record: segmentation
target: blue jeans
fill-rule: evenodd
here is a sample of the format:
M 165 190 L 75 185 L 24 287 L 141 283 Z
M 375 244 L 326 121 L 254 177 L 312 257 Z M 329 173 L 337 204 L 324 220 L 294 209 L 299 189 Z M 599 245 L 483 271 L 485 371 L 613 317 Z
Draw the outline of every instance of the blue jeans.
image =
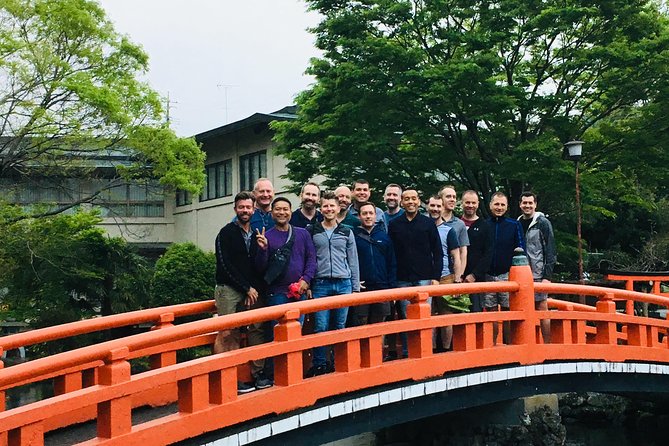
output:
M 345 327 L 348 311 L 348 307 L 329 310 L 324 310 L 314 313 L 314 333 L 320 333 L 325 331 L 342 329 Z M 352 286 L 351 279 L 314 279 L 312 282 L 312 292 L 313 298 L 320 298 L 330 296 L 349 294 L 352 293 Z M 325 365 L 327 361 L 326 356 L 327 347 L 323 346 L 313 348 L 313 353 L 312 366 L 317 367 Z
M 410 301 L 408 300 L 396 300 L 397 313 L 398 319 L 407 319 L 407 307 Z M 422 286 L 431 285 L 432 281 L 428 279 L 429 280 L 410 281 L 397 281 L 397 288 L 407 287 Z M 400 333 L 400 338 L 402 345 L 402 353 L 404 357 L 408 356 L 408 345 L 407 334 L 404 332 Z M 428 304 L 432 305 L 431 304 L 431 296 L 428 300 Z

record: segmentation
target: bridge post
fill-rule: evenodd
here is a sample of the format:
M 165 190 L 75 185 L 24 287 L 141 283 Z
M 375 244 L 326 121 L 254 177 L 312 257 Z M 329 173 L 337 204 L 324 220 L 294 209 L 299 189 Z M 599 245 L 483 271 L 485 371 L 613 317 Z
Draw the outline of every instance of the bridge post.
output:
M 115 398 L 111 400 L 98 403 L 97 414 L 97 431 L 98 437 L 105 438 L 112 438 L 116 436 L 130 432 L 132 427 L 131 412 L 131 396 L 124 396 L 119 398 Z M 130 363 L 126 360 L 129 354 L 129 350 L 126 346 L 109 352 L 109 354 L 105 360 L 105 365 L 100 368 L 99 377 L 100 384 L 109 386 L 129 381 L 131 374 Z
M 525 313 L 525 317 L 520 320 L 511 322 L 511 338 L 510 343 L 514 345 L 531 345 L 536 344 L 536 322 L 534 294 L 534 282 L 532 273 L 527 258 L 521 248 L 516 248 L 509 274 L 509 281 L 517 283 L 519 287 L 518 291 L 510 293 L 510 311 L 521 311 Z
M 600 321 L 596 323 L 596 328 L 595 343 L 599 344 L 616 345 L 617 343 L 617 337 L 616 322 Z M 597 312 L 601 313 L 614 314 L 616 313 L 616 308 L 615 303 L 613 300 L 614 296 L 613 293 L 606 293 L 601 299 L 597 301 L 596 306 Z
M 303 380 L 303 355 L 301 350 L 280 355 L 274 358 L 274 377 L 275 385 L 280 386 L 289 386 L 298 383 Z M 299 310 L 293 309 L 287 311 L 274 328 L 274 342 L 284 342 L 300 338 L 301 336 L 302 327 L 298 320 L 300 316 Z
M 408 347 L 408 354 L 409 358 L 422 358 L 432 355 L 432 328 L 421 330 L 417 330 L 408 332 L 408 337 L 407 341 Z M 428 302 L 429 294 L 425 292 L 419 292 L 415 297 L 411 299 L 407 309 L 407 319 L 420 319 L 429 318 L 431 314 L 431 308 Z
M 152 370 L 176 364 L 176 351 L 170 351 L 154 354 L 149 357 L 150 366 Z M 174 313 L 166 313 L 160 315 L 158 320 L 155 325 L 151 328 L 151 331 L 158 330 L 166 328 L 173 327 L 174 317 Z

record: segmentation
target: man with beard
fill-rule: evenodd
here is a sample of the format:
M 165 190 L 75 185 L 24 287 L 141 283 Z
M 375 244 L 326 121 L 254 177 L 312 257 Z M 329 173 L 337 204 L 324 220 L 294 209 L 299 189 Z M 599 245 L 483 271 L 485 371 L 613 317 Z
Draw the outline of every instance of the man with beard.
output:
M 336 221 L 351 228 L 359 226 L 360 222 L 359 218 L 350 214 L 352 193 L 349 187 L 343 185 L 336 188 L 334 192 L 338 203 L 339 209 Z
M 468 190 L 462 193 L 461 199 L 463 211 L 463 215 L 461 219 L 467 228 L 470 244 L 467 251 L 467 260 L 466 267 L 463 274 L 463 282 L 469 283 L 478 282 L 484 282 L 491 262 L 492 248 L 492 236 L 489 223 L 484 219 L 479 217 L 477 213 L 479 205 L 479 198 L 477 193 L 472 190 Z M 470 296 L 472 303 L 472 311 L 477 312 L 482 311 L 483 305 L 483 294 L 471 294 Z
M 402 193 L 402 188 L 398 184 L 392 183 L 386 186 L 384 194 L 384 199 L 387 209 L 384 213 L 384 221 L 387 229 L 389 226 L 390 222 L 404 213 L 404 209 L 400 208 L 400 200 Z
M 358 224 L 352 227 L 359 227 L 359 209 L 362 203 L 366 203 L 370 198 L 371 194 L 369 182 L 364 179 L 357 179 L 353 185 L 353 203 L 349 210 L 349 214 L 357 218 L 358 220 Z M 386 229 L 383 211 L 377 207 L 376 210 L 376 223 L 385 230 Z
M 257 248 L 256 244 L 252 242 L 253 234 L 250 223 L 254 210 L 254 196 L 251 192 L 243 191 L 236 195 L 234 201 L 235 221 L 229 223 L 221 229 L 215 241 L 216 265 L 216 276 L 215 301 L 218 315 L 224 315 L 262 306 L 258 290 L 261 286 L 261 281 L 253 263 Z M 251 370 L 255 381 L 255 386 L 240 382 L 238 384 L 238 393 L 245 393 L 253 390 L 270 387 L 273 383 L 263 374 L 264 360 L 257 360 L 252 362 Z M 214 353 L 220 353 L 240 348 L 240 333 L 238 328 L 233 330 L 224 330 L 218 333 L 214 345 Z M 265 342 L 261 324 L 252 324 L 247 333 L 249 345 L 257 345 Z
M 441 276 L 443 264 L 443 252 L 441 242 L 437 228 L 431 219 L 419 213 L 420 199 L 416 190 L 408 189 L 403 192 L 401 203 L 406 213 L 392 220 L 388 232 L 393 244 L 397 261 L 397 287 L 403 287 L 437 285 Z M 397 301 L 399 319 L 406 319 L 406 311 L 409 301 L 405 300 Z M 407 357 L 407 337 L 405 332 L 400 335 L 402 341 L 403 357 Z M 389 335 L 390 346 L 394 347 L 393 341 Z M 390 359 L 394 356 L 389 352 Z
M 301 207 L 293 212 L 291 217 L 290 224 L 296 227 L 306 228 L 310 224 L 314 224 L 323 220 L 323 216 L 316 207 L 320 199 L 320 188 L 315 182 L 307 182 L 302 188 L 300 195 L 301 203 Z

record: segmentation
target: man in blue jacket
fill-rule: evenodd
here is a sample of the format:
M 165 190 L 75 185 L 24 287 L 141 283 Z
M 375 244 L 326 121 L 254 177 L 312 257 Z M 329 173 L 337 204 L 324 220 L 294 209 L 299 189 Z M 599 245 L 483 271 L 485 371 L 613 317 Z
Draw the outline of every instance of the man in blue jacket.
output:
M 361 225 L 354 230 L 360 270 L 361 287 L 365 291 L 372 291 L 391 288 L 395 287 L 396 277 L 396 261 L 393 246 L 389 237 L 382 227 L 376 223 L 376 206 L 369 201 L 360 205 L 359 214 Z M 384 321 L 386 317 L 390 315 L 390 302 L 384 302 L 357 306 L 351 309 L 354 314 L 353 325 L 364 325 L 368 323 L 376 323 Z
M 490 209 L 492 216 L 489 221 L 492 234 L 492 258 L 486 281 L 492 282 L 501 281 L 508 281 L 509 273 L 515 249 L 519 247 L 525 250 L 522 227 L 518 221 L 505 217 L 508 207 L 508 197 L 502 192 L 496 192 L 491 196 Z M 485 293 L 483 305 L 486 311 L 498 311 L 498 306 L 503 311 L 509 311 L 509 292 L 500 292 L 498 293 Z M 504 322 L 503 334 L 504 342 L 508 342 L 510 333 L 510 322 Z M 494 339 L 497 340 L 498 324 L 494 324 Z

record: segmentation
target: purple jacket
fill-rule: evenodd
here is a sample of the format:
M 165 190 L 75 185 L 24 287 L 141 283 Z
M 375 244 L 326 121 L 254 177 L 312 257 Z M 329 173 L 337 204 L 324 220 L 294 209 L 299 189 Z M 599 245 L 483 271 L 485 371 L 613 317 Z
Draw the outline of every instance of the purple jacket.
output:
M 309 284 L 317 271 L 316 251 L 310 234 L 303 228 L 293 226 L 293 230 L 295 238 L 289 264 L 285 274 L 273 284 L 268 286 L 268 292 L 273 294 L 280 293 L 287 293 L 289 284 L 296 282 L 301 278 Z M 268 249 L 264 250 L 258 249 L 255 259 L 256 266 L 259 271 L 263 273 L 267 268 L 268 260 L 271 254 L 286 243 L 288 235 L 288 231 L 280 231 L 274 228 L 267 231 L 265 235 L 268 241 Z

